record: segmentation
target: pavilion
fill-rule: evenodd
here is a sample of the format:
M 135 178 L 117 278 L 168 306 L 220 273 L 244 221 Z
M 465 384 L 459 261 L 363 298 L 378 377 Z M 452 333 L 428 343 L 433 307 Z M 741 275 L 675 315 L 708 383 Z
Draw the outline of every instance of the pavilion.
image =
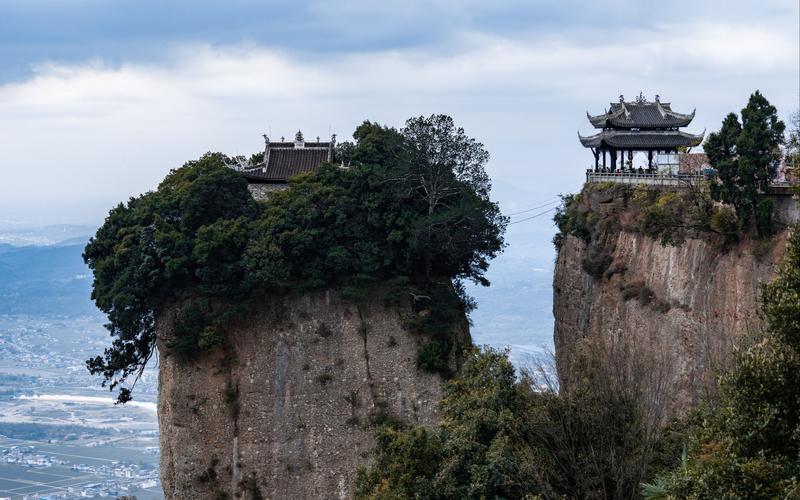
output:
M 667 167 L 670 174 L 678 174 L 678 151 L 701 145 L 705 132 L 695 135 L 679 130 L 688 125 L 694 117 L 695 111 L 690 114 L 684 114 L 672 111 L 669 103 L 661 102 L 659 96 L 655 96 L 654 102 L 647 101 L 641 93 L 634 101 L 626 102 L 621 95 L 618 103 L 611 103 L 609 108 L 604 114 L 593 116 L 587 112 L 587 116 L 594 128 L 602 130 L 598 133 L 587 137 L 578 134 L 583 146 L 591 149 L 595 159 L 594 172 L 610 172 L 633 171 L 633 157 L 636 152 L 646 152 L 648 161 L 647 166 L 647 173 L 655 173 L 656 166 Z M 656 154 L 656 165 L 652 162 Z M 640 166 L 639 172 L 643 172 Z

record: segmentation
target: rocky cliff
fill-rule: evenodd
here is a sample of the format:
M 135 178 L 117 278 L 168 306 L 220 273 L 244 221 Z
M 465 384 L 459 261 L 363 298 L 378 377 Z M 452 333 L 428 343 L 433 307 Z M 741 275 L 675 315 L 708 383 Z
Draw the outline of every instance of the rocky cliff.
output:
M 640 362 L 640 373 L 632 376 L 643 380 L 650 403 L 665 407 L 666 416 L 681 412 L 697 402 L 707 390 L 713 390 L 713 380 L 728 359 L 734 341 L 759 324 L 756 306 L 760 283 L 771 278 L 785 250 L 786 230 L 767 241 L 756 241 L 748 238 L 723 249 L 717 236 L 689 232 L 679 243 L 666 244 L 640 230 L 636 211 L 642 209 L 630 200 L 631 190 L 588 188 L 576 200 L 583 218 L 594 224 L 590 238 L 566 234 L 560 244 L 554 279 L 554 302 L 556 363 L 562 387 L 568 387 L 581 370 L 576 367 L 576 352 L 586 338 L 617 355 L 609 362 L 624 365 L 634 359 Z
M 411 423 L 427 425 L 437 422 L 437 404 L 441 397 L 442 377 L 419 371 L 416 365 L 417 348 L 425 339 L 404 327 L 404 315 L 413 313 L 407 308 L 387 307 L 379 300 L 354 305 L 329 292 L 284 298 L 280 304 L 267 304 L 231 335 L 226 349 L 206 356 L 196 362 L 184 363 L 163 354 L 170 337 L 171 314 L 165 314 L 159 322 L 160 375 L 158 409 L 161 440 L 161 476 L 166 499 L 209 498 L 266 498 L 270 499 L 349 498 L 357 466 L 366 462 L 373 443 L 374 424 L 382 419 L 395 418 Z M 468 342 L 468 331 L 461 331 L 461 341 Z

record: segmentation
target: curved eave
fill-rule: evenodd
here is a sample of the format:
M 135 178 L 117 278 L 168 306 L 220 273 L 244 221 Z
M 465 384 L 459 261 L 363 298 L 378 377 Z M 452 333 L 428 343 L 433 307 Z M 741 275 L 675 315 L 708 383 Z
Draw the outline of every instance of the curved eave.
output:
M 590 115 L 588 111 L 586 113 L 588 119 L 595 129 L 599 129 L 608 128 L 610 121 L 617 119 L 625 114 L 625 110 L 621 107 L 619 110 L 612 112 L 607 112 L 603 114 L 599 115 Z
M 705 129 L 699 134 L 695 135 L 685 132 L 681 132 L 681 134 L 684 134 L 691 142 L 690 146 L 693 147 L 699 146 L 703 142 L 706 130 Z M 694 113 L 693 111 L 692 115 L 693 117 Z
M 604 131 L 591 136 L 582 136 L 578 133 L 579 140 L 584 147 L 591 148 L 600 148 L 604 147 L 620 149 L 651 149 L 655 150 L 662 149 L 673 149 L 681 147 L 695 147 L 701 145 L 705 134 L 705 130 L 700 134 L 692 134 L 680 131 L 659 132 L 623 131 Z
M 603 133 L 596 134 L 591 136 L 583 137 L 578 131 L 578 137 L 581 143 L 585 147 L 590 148 L 594 148 L 598 147 L 602 145 L 602 139 Z

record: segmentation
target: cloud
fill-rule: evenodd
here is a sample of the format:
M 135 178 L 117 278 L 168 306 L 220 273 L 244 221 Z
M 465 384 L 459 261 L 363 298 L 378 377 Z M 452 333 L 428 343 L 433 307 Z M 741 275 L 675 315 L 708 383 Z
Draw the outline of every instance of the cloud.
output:
M 689 23 L 615 30 L 612 38 L 590 30 L 577 40 L 565 34 L 505 36 L 465 29 L 453 34 L 448 45 L 309 55 L 255 43 L 228 45 L 176 44 L 154 63 L 128 62 L 113 64 L 98 59 L 80 64 L 38 63 L 29 79 L 0 86 L 0 128 L 4 141 L 3 182 L 0 186 L 0 215 L 7 216 L 13 206 L 46 212 L 41 203 L 79 206 L 74 213 L 97 218 L 114 202 L 155 187 L 166 171 L 208 150 L 247 154 L 260 148 L 260 134 L 269 130 L 276 138 L 302 128 L 308 137 L 326 136 L 331 129 L 346 137 L 361 120 L 369 118 L 399 126 L 408 115 L 449 112 L 475 136 L 485 142 L 494 156 L 490 169 L 500 187 L 530 182 L 532 191 L 546 195 L 577 189 L 587 156 L 575 141 L 574 130 L 584 126 L 584 109 L 598 110 L 619 93 L 660 93 L 679 107 L 698 107 L 698 127 L 715 128 L 725 111 L 741 108 L 750 92 L 759 86 L 778 107 L 796 106 L 798 40 L 790 33 L 755 24 Z M 509 196 L 528 196 L 508 187 Z

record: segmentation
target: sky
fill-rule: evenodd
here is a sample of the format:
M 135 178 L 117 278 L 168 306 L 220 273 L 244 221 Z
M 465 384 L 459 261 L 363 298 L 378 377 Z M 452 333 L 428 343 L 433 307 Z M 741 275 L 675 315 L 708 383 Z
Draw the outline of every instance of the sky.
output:
M 300 128 L 309 139 L 335 132 L 343 140 L 365 119 L 400 127 L 408 117 L 446 112 L 490 150 L 494 195 L 508 213 L 554 200 L 557 194 L 578 191 L 593 156 L 578 143 L 576 131 L 591 132 L 585 112 L 599 113 L 620 95 L 659 95 L 679 112 L 698 112 L 688 131 L 716 130 L 727 112 L 741 110 L 751 92 L 759 88 L 786 119 L 800 102 L 800 10 L 797 0 L 644 2 L 640 0 L 576 1 L 572 0 L 504 1 L 442 0 L 230 1 L 80 0 L 0 0 L 0 221 L 43 224 L 60 223 L 100 224 L 111 205 L 155 187 L 168 171 L 210 150 L 245 155 L 262 149 L 262 134 L 291 137 Z M 536 235 L 548 241 L 553 228 L 547 216 L 511 226 L 508 238 Z

